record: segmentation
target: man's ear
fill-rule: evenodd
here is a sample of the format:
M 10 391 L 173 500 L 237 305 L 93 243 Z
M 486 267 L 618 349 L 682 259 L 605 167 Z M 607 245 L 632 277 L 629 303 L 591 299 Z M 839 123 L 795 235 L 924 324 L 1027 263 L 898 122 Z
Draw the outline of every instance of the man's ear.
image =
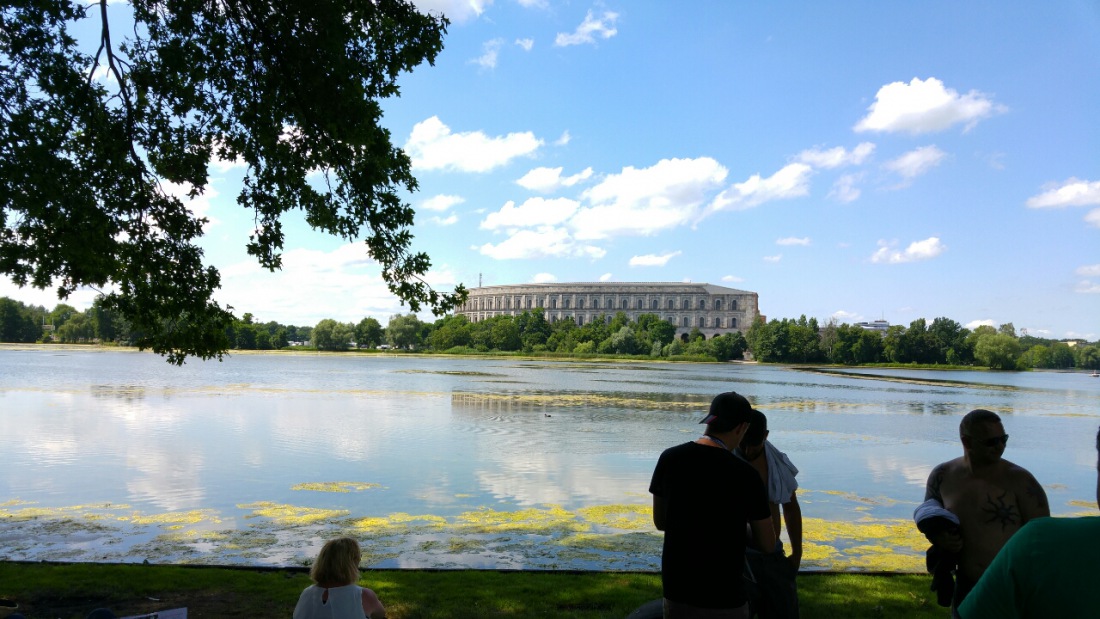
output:
M 763 436 L 765 440 L 767 439 L 770 434 L 770 430 L 765 430 Z

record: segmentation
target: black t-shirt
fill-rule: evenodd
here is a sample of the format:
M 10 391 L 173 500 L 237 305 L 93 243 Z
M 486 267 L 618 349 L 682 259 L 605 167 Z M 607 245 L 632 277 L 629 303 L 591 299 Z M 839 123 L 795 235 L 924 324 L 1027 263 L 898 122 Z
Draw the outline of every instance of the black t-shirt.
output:
M 690 442 L 664 450 L 658 460 L 649 489 L 652 494 L 662 497 L 667 507 L 662 562 L 662 577 L 664 597 L 676 602 L 703 608 L 737 608 L 746 602 L 743 578 L 746 522 L 771 518 L 765 486 L 756 471 L 747 463 L 726 450 Z

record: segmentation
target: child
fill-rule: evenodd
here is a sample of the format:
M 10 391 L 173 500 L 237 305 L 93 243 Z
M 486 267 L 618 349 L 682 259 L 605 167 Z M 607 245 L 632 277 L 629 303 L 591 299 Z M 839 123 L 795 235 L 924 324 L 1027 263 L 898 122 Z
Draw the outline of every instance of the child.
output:
M 373 590 L 357 586 L 360 575 L 361 550 L 357 541 L 347 536 L 325 542 L 310 572 L 310 576 L 314 583 L 303 591 L 293 613 L 293 619 L 385 619 L 385 609 Z

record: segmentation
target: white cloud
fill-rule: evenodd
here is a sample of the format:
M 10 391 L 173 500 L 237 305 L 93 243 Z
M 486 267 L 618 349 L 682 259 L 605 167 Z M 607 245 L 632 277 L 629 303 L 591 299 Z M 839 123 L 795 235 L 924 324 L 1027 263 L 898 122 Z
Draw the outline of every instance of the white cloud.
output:
M 624 168 L 621 173 L 609 175 L 596 185 L 584 191 L 582 196 L 591 206 L 581 209 L 570 222 L 578 238 L 600 239 L 619 234 L 647 235 L 688 223 L 696 214 L 710 192 L 721 185 L 728 173 L 726 169 L 711 158 L 704 157 L 695 159 L 665 159 L 648 168 L 638 169 L 631 167 Z
M 1094 227 L 1100 228 L 1100 208 L 1089 211 L 1084 218 L 1085 222 Z
M 485 69 L 492 69 L 496 67 L 500 50 L 504 43 L 504 40 L 499 38 L 487 41 L 483 44 L 483 51 L 482 55 L 469 61 Z
M 745 281 L 740 277 L 732 275 L 726 275 L 721 278 L 721 281 L 731 283 L 737 283 Z
M 906 180 L 910 180 L 925 173 L 932 168 L 940 164 L 947 154 L 933 145 L 929 145 L 912 150 L 884 164 L 883 167 L 900 175 Z
M 526 8 L 544 8 L 548 6 L 547 0 L 517 0 L 518 4 Z
M 633 267 L 640 266 L 665 266 L 674 257 L 681 255 L 682 251 L 676 251 L 658 255 L 650 254 L 630 257 L 629 266 Z
M 786 246 L 809 246 L 812 240 L 808 237 L 787 237 L 775 240 L 777 245 Z
M 564 187 L 570 187 L 593 176 L 593 171 L 591 167 L 571 176 L 565 177 L 561 176 L 563 168 L 538 167 L 531 170 L 516 182 L 522 187 L 543 193 L 551 193 Z
M 606 282 L 611 281 L 612 277 L 612 273 L 608 272 L 600 276 L 598 279 L 601 282 Z
M 433 14 L 442 14 L 455 23 L 461 23 L 478 17 L 492 4 L 494 0 L 414 0 L 414 4 L 422 12 Z
M 30 285 L 20 288 L 6 276 L 0 276 L 0 298 L 5 297 L 18 301 L 27 305 L 40 305 L 51 311 L 58 303 L 65 303 L 81 311 L 87 310 L 92 304 L 99 292 L 90 288 L 79 288 L 63 300 L 58 298 L 55 286 L 44 290 L 36 288 Z M 103 292 L 109 292 L 109 285 Z
M 222 287 L 216 294 L 217 300 L 233 306 L 237 312 L 252 311 L 265 321 L 274 320 L 285 324 L 312 325 L 327 317 L 343 322 L 358 321 L 367 315 L 382 319 L 396 313 L 408 311 L 388 289 L 381 275 L 381 267 L 370 258 L 365 245 L 361 243 L 344 244 L 333 251 L 294 248 L 283 253 L 281 270 L 271 273 L 250 259 L 221 268 Z M 455 285 L 456 277 L 446 266 L 425 273 L 425 281 L 437 289 L 447 290 Z
M 1058 208 L 1070 206 L 1085 206 L 1100 205 L 1100 181 L 1089 181 L 1070 178 L 1059 186 L 1050 186 L 1042 193 L 1028 199 L 1026 205 L 1031 208 Z
M 803 163 L 792 163 L 785 166 L 770 177 L 764 179 L 757 173 L 742 183 L 737 183 L 720 193 L 712 202 L 708 209 L 708 213 L 723 210 L 739 210 L 751 208 L 763 203 L 776 200 L 793 198 L 808 195 L 809 189 L 808 181 L 813 170 L 811 166 Z
M 820 169 L 831 169 L 843 166 L 860 165 L 875 151 L 875 144 L 868 142 L 862 142 L 849 152 L 841 146 L 826 150 L 812 149 L 804 150 L 797 156 L 796 160 Z
M 606 253 L 604 249 L 579 243 L 563 228 L 546 226 L 533 230 L 520 230 L 515 232 L 506 240 L 495 245 L 488 242 L 477 249 L 482 254 L 497 259 L 557 258 L 574 257 L 602 258 Z
M 854 201 L 860 197 L 862 191 L 855 185 L 863 179 L 863 173 L 857 174 L 849 174 L 843 175 L 834 182 L 834 184 L 827 197 L 842 203 L 849 203 Z
M 554 275 L 549 273 L 538 273 L 533 276 L 531 281 L 534 283 L 549 283 L 556 282 L 558 278 Z
M 1100 277 L 1100 264 L 1095 264 L 1093 265 L 1085 265 L 1077 268 L 1075 273 L 1083 277 Z
M 533 47 L 534 43 L 534 39 L 528 38 L 521 38 L 514 41 L 515 45 L 519 46 L 525 51 L 529 52 Z
M 857 313 L 842 310 L 838 310 L 831 315 L 831 318 L 836 320 L 840 324 L 853 324 L 857 322 L 865 322 L 863 316 Z
M 617 13 L 606 11 L 598 18 L 594 17 L 593 12 L 589 9 L 585 19 L 572 34 L 564 33 L 558 33 L 555 39 L 555 45 L 560 47 L 590 43 L 594 44 L 597 38 L 608 39 L 618 33 L 615 26 L 618 17 Z
M 421 209 L 440 212 L 445 211 L 452 207 L 465 202 L 465 199 L 457 195 L 439 194 L 421 202 L 420 207 Z
M 436 115 L 415 125 L 403 149 L 411 156 L 413 169 L 434 170 L 440 169 L 468 172 L 486 172 L 505 165 L 518 157 L 531 155 L 544 143 L 530 132 L 512 133 L 498 137 L 490 137 L 479 131 L 454 133 Z
M 783 254 L 777 254 L 770 256 L 764 256 L 762 259 L 766 262 L 776 263 L 782 260 Z
M 898 264 L 926 260 L 939 256 L 947 249 L 938 237 L 931 237 L 925 240 L 913 242 L 902 251 L 895 249 L 896 243 L 888 243 L 884 241 L 879 241 L 880 248 L 871 256 L 871 263 Z
M 556 141 L 555 139 L 554 145 L 559 146 L 564 146 L 570 143 L 571 139 L 571 133 L 567 130 L 562 133 L 562 134 Z
M 991 319 L 981 319 L 979 320 L 974 320 L 964 325 L 968 330 L 973 330 L 980 326 L 988 326 L 996 328 L 999 324 L 997 322 Z
M 197 218 L 205 217 L 208 221 L 203 227 L 204 232 L 221 222 L 210 214 L 212 206 L 211 200 L 219 195 L 218 191 L 209 184 L 205 187 L 205 191 L 194 198 L 189 198 L 190 185 L 185 185 L 164 180 L 160 184 L 166 194 L 177 198 L 192 215 Z
M 434 216 L 429 220 L 440 226 L 448 226 L 452 225 L 458 221 L 458 216 L 453 214 L 446 218 Z
M 854 126 L 855 132 L 905 132 L 913 135 L 944 130 L 960 123 L 966 124 L 964 130 L 969 130 L 981 120 L 994 114 L 1006 111 L 1004 106 L 993 103 L 989 97 L 975 90 L 961 96 L 955 89 L 945 88 L 943 82 L 935 78 L 924 80 L 914 78 L 910 83 L 894 82 L 881 87 L 876 95 L 876 101 L 868 109 L 869 113 Z
M 544 226 L 561 224 L 566 221 L 575 213 L 579 206 L 576 201 L 565 198 L 544 199 L 538 196 L 527 200 L 521 205 L 517 207 L 513 201 L 506 202 L 500 210 L 489 214 L 480 224 L 481 229 L 494 230 L 502 228 L 514 228 Z
M 1100 282 L 1093 282 L 1089 280 L 1083 280 L 1078 283 L 1074 290 L 1078 293 L 1093 294 L 1100 294 Z

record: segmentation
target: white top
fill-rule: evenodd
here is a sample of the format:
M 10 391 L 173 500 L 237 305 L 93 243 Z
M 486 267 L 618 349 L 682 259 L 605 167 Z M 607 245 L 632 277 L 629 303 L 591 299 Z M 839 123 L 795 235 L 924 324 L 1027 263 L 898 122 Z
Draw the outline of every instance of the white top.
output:
M 325 589 L 316 585 L 312 585 L 303 590 L 293 613 L 293 619 L 365 619 L 362 598 L 362 588 L 355 584 Z M 327 599 L 323 601 L 325 591 L 329 592 Z

